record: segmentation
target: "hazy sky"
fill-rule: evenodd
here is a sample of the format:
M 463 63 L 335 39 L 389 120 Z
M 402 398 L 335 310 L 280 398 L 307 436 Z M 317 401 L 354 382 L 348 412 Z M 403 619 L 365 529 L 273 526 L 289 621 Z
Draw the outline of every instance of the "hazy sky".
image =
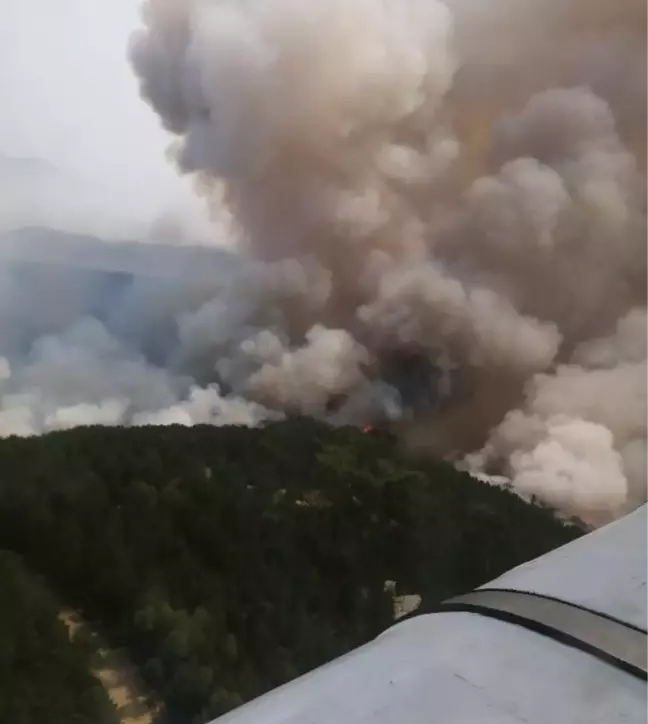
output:
M 89 210 L 83 223 L 76 214 L 72 227 L 92 225 L 90 218 L 112 217 L 126 236 L 140 225 L 164 217 L 181 215 L 186 219 L 196 212 L 196 200 L 163 155 L 169 140 L 151 109 L 139 97 L 136 81 L 127 61 L 127 37 L 138 24 L 140 0 L 0 0 L 0 155 L 49 161 L 65 174 L 58 177 L 49 173 L 19 187 L 20 200 L 16 200 L 16 184 L 0 177 L 0 185 L 11 187 L 11 208 L 5 200 L 6 212 L 14 218 L 18 206 L 29 224 L 32 211 L 35 223 L 46 223 L 50 208 L 56 206 L 58 216 L 67 214 L 65 210 L 85 206 Z M 58 218 L 52 225 L 67 225 Z

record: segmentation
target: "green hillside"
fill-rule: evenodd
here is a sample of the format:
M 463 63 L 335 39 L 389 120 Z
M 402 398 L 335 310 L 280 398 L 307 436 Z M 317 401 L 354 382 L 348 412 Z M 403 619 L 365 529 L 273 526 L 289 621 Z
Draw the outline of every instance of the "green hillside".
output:
M 581 529 L 558 521 L 548 510 L 525 503 L 512 493 L 480 482 L 444 463 L 410 461 L 386 432 L 363 433 L 353 428 L 332 429 L 309 419 L 296 419 L 262 428 L 210 427 L 84 428 L 27 439 L 11 438 L 0 441 L 0 546 L 22 555 L 30 568 L 44 576 L 60 598 L 102 629 L 114 646 L 125 647 L 149 685 L 165 703 L 165 722 L 203 722 L 372 638 L 392 623 L 392 593 L 385 590 L 385 581 L 397 581 L 396 594 L 419 593 L 426 604 L 476 587 L 514 566 L 577 537 Z M 0 693 L 9 685 L 3 677 Z

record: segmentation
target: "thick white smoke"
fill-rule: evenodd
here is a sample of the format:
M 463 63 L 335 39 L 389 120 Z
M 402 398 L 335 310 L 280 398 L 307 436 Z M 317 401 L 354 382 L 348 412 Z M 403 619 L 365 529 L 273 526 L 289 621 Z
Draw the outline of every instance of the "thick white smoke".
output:
M 518 489 L 598 524 L 646 499 L 646 364 L 645 3 L 623 0 L 611 11 L 604 3 L 569 0 L 467 2 L 463 0 L 150 0 L 144 3 L 144 28 L 133 37 L 130 56 L 143 93 L 174 140 L 173 157 L 218 218 L 231 219 L 230 237 L 239 250 L 236 265 L 204 279 L 131 292 L 108 322 L 86 321 L 31 345 L 27 355 L 16 353 L 3 367 L 2 430 L 33 432 L 92 421 L 123 424 L 256 422 L 291 410 L 342 423 L 389 422 L 410 444 L 461 459 L 475 470 L 508 474 Z M 171 331 L 160 361 L 149 352 L 165 323 Z

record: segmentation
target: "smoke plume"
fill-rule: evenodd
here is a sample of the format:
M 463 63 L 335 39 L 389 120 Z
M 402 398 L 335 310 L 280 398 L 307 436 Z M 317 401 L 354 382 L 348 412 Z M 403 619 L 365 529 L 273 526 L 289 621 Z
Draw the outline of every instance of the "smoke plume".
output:
M 612 3 L 570 0 L 146 0 L 142 28 L 132 38 L 129 54 L 143 95 L 174 139 L 170 153 L 218 220 L 227 218 L 232 257 L 209 276 L 196 265 L 175 280 L 129 288 L 105 319 L 79 318 L 8 355 L 2 366 L 0 429 L 24 434 L 89 422 L 129 424 L 257 423 L 292 411 L 314 415 L 338 424 L 388 423 L 412 446 L 445 455 L 480 473 L 505 474 L 518 490 L 598 525 L 646 500 L 646 199 L 645 195 L 646 61 L 645 3 L 629 0 Z

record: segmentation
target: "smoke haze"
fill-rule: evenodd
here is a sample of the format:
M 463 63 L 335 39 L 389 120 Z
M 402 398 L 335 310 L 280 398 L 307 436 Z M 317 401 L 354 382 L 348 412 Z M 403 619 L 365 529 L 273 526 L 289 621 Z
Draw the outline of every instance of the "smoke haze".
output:
M 314 415 L 338 424 L 388 423 L 413 447 L 450 457 L 473 471 L 508 475 L 517 489 L 598 525 L 646 500 L 646 3 L 540 0 L 148 0 L 129 50 L 134 77 L 165 130 L 132 122 L 146 149 L 159 144 L 159 170 L 129 137 L 130 118 L 121 135 L 106 130 L 116 185 L 123 183 L 118 234 L 83 227 L 92 234 L 208 243 L 210 250 L 187 249 L 183 264 L 160 261 L 170 251 L 148 245 L 161 267 L 106 293 L 101 302 L 77 281 L 54 315 L 45 284 L 28 295 L 7 266 L 0 293 L 15 311 L 0 320 L 0 433 L 29 434 L 80 424 L 254 424 L 292 411 Z M 30 205 L 5 242 L 24 261 L 25 247 L 17 227 L 40 224 L 76 232 L 56 202 L 35 217 Z M 61 100 L 91 146 L 104 142 L 88 119 Z M 184 179 L 160 188 L 166 148 Z M 95 179 L 105 175 L 96 150 L 88 156 L 82 146 L 77 155 Z M 194 193 L 170 225 L 163 209 L 191 187 Z M 109 127 L 112 110 L 98 86 L 93 104 Z M 60 143 L 33 129 L 46 151 Z M 146 208 L 147 231 L 130 222 Z M 212 217 L 210 232 L 199 212 L 205 207 Z M 123 91 L 139 114 L 147 107 Z

